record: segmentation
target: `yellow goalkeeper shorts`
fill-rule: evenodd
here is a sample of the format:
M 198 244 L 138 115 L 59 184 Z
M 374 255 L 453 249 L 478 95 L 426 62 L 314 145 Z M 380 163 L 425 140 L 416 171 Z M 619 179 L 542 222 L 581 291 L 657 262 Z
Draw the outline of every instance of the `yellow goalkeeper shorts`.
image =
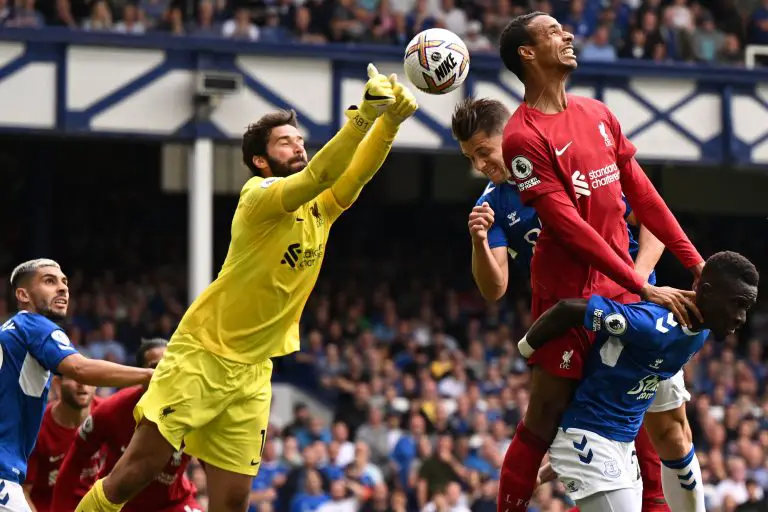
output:
M 193 340 L 175 334 L 154 374 L 147 391 L 135 407 L 134 415 L 137 425 L 143 418 L 153 422 L 167 441 L 178 451 L 184 445 L 184 452 L 218 468 L 236 473 L 255 476 L 258 471 L 268 428 L 271 394 L 272 361 L 268 360 L 255 364 L 244 364 L 225 359 L 206 350 Z

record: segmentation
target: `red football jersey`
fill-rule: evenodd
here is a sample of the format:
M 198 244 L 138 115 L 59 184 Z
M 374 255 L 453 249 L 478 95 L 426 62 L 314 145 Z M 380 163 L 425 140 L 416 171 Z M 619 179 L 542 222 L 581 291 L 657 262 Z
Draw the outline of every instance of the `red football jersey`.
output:
M 576 208 L 580 217 L 589 224 L 623 261 L 634 268 L 628 249 L 628 231 L 623 215 L 625 208 L 622 197 L 621 173 L 632 167 L 623 165 L 635 155 L 636 149 L 623 134 L 616 119 L 604 104 L 592 99 L 568 95 L 568 106 L 562 113 L 546 114 L 521 104 L 506 125 L 503 137 L 503 151 L 504 159 L 516 182 L 524 203 L 530 205 L 542 196 L 555 192 L 564 192 Z M 587 297 L 593 294 L 613 297 L 623 292 L 622 288 L 582 259 L 560 240 L 553 230 L 544 224 L 538 239 L 531 266 L 533 292 L 543 298 Z
M 38 512 L 44 512 L 53 511 L 52 504 L 54 488 L 63 460 L 75 437 L 78 429 L 65 427 L 57 423 L 53 417 L 52 408 L 55 403 L 51 403 L 47 406 L 42 420 L 41 427 L 34 449 L 29 458 L 25 485 L 32 485 L 30 496 L 33 504 Z M 95 482 L 102 463 L 101 453 L 96 452 L 86 461 L 81 471 L 71 483 L 71 492 L 82 498 Z M 94 396 L 90 406 L 92 412 L 96 407 L 102 400 Z
M 75 479 L 93 453 L 99 451 L 102 447 L 106 448 L 106 459 L 100 475 L 105 476 L 110 472 L 128 445 L 135 430 L 133 410 L 145 390 L 138 386 L 121 390 L 102 402 L 98 409 L 84 422 L 63 462 L 54 494 L 54 502 L 57 512 L 70 512 L 75 510 L 80 498 L 72 494 L 69 482 Z M 164 510 L 190 502 L 196 494 L 196 488 L 187 477 L 185 472 L 190 457 L 177 451 L 162 473 L 139 494 L 124 506 L 123 512 L 145 512 L 149 510 Z

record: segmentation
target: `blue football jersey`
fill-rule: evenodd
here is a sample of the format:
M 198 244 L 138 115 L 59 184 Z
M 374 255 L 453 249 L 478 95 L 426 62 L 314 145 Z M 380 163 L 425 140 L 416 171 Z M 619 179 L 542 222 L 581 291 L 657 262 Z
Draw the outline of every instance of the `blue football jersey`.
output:
M 488 242 L 491 249 L 498 247 L 506 247 L 514 262 L 529 271 L 530 266 L 537 240 L 541 231 L 541 222 L 534 208 L 524 205 L 521 201 L 517 187 L 514 183 L 506 182 L 497 186 L 490 182 L 475 205 L 479 206 L 488 201 L 490 207 L 494 210 L 495 221 L 488 233 Z M 634 229 L 628 226 L 629 236 L 629 252 L 633 260 L 636 258 L 639 248 L 636 234 Z M 628 217 L 632 211 L 628 202 L 624 199 L 626 208 L 624 218 Z M 656 278 L 654 271 L 649 278 L 649 284 L 656 284 Z
M 495 213 L 495 221 L 488 233 L 488 241 L 491 249 L 498 247 L 507 247 L 509 253 L 513 260 L 524 268 L 529 269 L 536 243 L 541 230 L 541 223 L 534 208 L 524 205 L 521 200 L 515 184 L 506 182 L 497 186 L 490 182 L 476 203 L 477 207 L 487 201 Z
M 56 324 L 42 315 L 21 311 L 5 322 L 0 328 L 0 411 L 0 461 L 0 479 L 23 483 L 26 477 L 27 461 L 36 441 L 47 402 L 51 374 L 64 358 L 76 352 L 63 330 Z
M 562 429 L 577 428 L 593 432 L 605 438 L 621 442 L 629 442 L 635 439 L 646 411 L 650 407 L 660 382 L 675 375 L 694 354 L 700 350 L 709 334 L 708 330 L 695 332 L 679 325 L 669 310 L 648 302 L 623 305 L 599 296 L 591 296 L 584 319 L 585 327 L 597 333 L 597 338 L 586 361 L 583 379 L 577 389 L 573 400 L 564 414 L 561 424 Z

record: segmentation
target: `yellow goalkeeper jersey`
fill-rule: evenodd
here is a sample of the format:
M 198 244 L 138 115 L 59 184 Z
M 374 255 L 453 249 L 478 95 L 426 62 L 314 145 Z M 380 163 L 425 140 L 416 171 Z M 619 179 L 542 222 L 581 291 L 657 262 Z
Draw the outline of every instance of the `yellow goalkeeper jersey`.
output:
M 321 266 L 331 225 L 343 211 L 329 189 L 292 212 L 285 212 L 281 200 L 284 179 L 254 177 L 247 182 L 242 190 L 231 228 L 231 241 L 226 259 L 217 278 L 192 304 L 179 324 L 176 334 L 192 338 L 202 344 L 204 348 L 224 358 L 243 363 L 255 363 L 299 350 L 299 321 L 305 304 L 316 282 Z

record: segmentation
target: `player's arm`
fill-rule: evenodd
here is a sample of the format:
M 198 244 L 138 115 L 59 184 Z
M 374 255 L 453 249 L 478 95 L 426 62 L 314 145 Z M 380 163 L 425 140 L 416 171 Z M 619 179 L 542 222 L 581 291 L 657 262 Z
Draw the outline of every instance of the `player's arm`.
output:
M 543 314 L 531 327 L 528 332 L 517 344 L 522 356 L 527 357 L 550 340 L 563 334 L 570 328 L 582 326 L 594 332 L 620 337 L 625 342 L 649 344 L 655 340 L 653 333 L 654 325 L 651 313 L 640 304 L 624 305 L 594 294 L 590 299 L 563 299 Z
M 29 507 L 30 512 L 38 512 L 32 500 L 31 495 L 31 491 L 34 485 L 25 483 L 22 487 L 25 499 Z
M 638 238 L 638 252 L 635 258 L 635 270 L 647 281 L 656 266 L 664 251 L 665 247 L 648 229 L 638 221 L 631 207 L 625 198 L 626 211 L 625 218 L 628 224 L 639 228 Z
M 508 284 L 508 272 L 507 239 L 502 228 L 495 223 L 495 213 L 489 202 L 484 201 L 479 205 L 475 206 L 470 214 L 468 225 L 472 241 L 472 273 L 481 295 L 488 301 L 495 301 L 500 299 L 506 292 Z
M 666 307 L 686 326 L 691 326 L 688 310 L 701 317 L 693 301 L 694 293 L 665 287 L 658 288 L 646 283 L 645 279 L 622 259 L 616 253 L 591 225 L 580 216 L 573 202 L 555 175 L 546 145 L 539 139 L 514 134 L 510 139 L 504 141 L 504 159 L 509 162 L 524 202 L 533 206 L 546 229 L 554 231 L 561 240 L 576 256 L 631 292 L 640 294 L 644 299 Z M 530 165 L 519 168 L 519 159 L 521 155 Z M 631 203 L 636 207 L 636 203 L 628 196 Z
M 693 245 L 649 179 L 635 159 L 636 149 L 622 132 L 618 120 L 609 111 L 612 133 L 616 142 L 617 161 L 620 171 L 620 178 L 623 191 L 627 199 L 632 206 L 638 220 L 645 226 L 675 255 L 678 260 L 698 278 L 704 265 L 704 260 Z
M 333 185 L 330 190 L 322 193 L 330 200 L 342 209 L 346 209 L 356 200 L 364 186 L 371 180 L 381 167 L 388 155 L 401 124 L 418 109 L 418 105 L 411 91 L 398 82 L 396 74 L 392 74 L 389 78 L 396 101 L 374 123 L 372 128 L 357 149 L 349 165 L 341 176 Z
M 90 468 L 92 455 L 99 451 L 105 440 L 105 434 L 108 430 L 109 416 L 112 412 L 110 407 L 102 405 L 94 410 L 79 429 L 60 467 L 53 494 L 53 510 L 75 510 L 81 498 L 76 492 L 80 485 L 81 475 L 83 471 Z
M 545 228 L 554 231 L 564 244 L 579 258 L 630 291 L 639 293 L 645 282 L 639 274 L 615 253 L 615 252 L 593 227 L 582 218 L 555 172 L 551 161 L 552 157 L 545 143 L 540 138 L 526 137 L 520 133 L 516 133 L 504 140 L 503 152 L 520 191 L 522 200 L 535 208 Z
M 391 83 L 384 75 L 380 75 L 373 64 L 368 64 L 369 79 L 365 88 L 364 98 L 359 108 L 351 106 L 346 113 L 348 120 L 335 136 L 314 156 L 306 167 L 301 171 L 278 181 L 275 185 L 264 184 L 251 188 L 244 198 L 248 216 L 259 216 L 292 212 L 330 188 L 348 167 L 359 145 L 378 117 L 395 101 Z
M 48 370 L 75 380 L 81 384 L 97 386 L 116 387 L 124 387 L 132 385 L 148 383 L 153 373 L 153 369 L 138 368 L 125 366 L 106 361 L 89 359 L 78 353 L 63 330 L 56 329 L 47 336 L 41 339 L 36 338 L 31 340 L 27 339 L 27 349 L 40 364 Z
M 639 274 L 647 281 L 657 264 L 663 253 L 665 248 L 663 243 L 654 236 L 646 226 L 641 224 L 639 229 L 638 242 L 639 247 L 637 255 L 635 259 L 635 271 Z
M 78 353 L 74 353 L 64 358 L 58 365 L 56 369 L 57 372 L 82 384 L 100 387 L 114 387 L 119 388 L 148 383 L 151 379 L 154 370 L 147 368 L 130 367 L 106 361 L 90 359 L 85 357 Z

